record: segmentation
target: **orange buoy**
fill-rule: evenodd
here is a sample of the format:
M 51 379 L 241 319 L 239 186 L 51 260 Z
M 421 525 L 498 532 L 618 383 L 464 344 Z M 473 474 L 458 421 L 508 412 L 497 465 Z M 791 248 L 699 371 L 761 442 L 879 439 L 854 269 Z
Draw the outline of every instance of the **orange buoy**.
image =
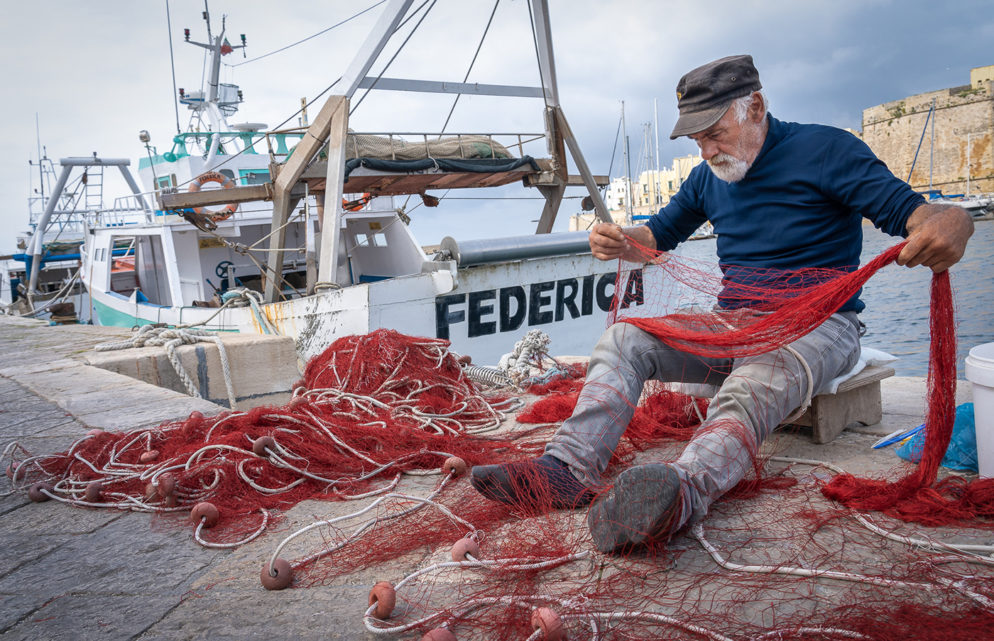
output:
M 348 202 L 344 197 L 342 200 L 342 206 L 344 211 L 359 211 L 371 200 L 372 196 L 369 192 L 363 194 L 360 198 Z
M 87 484 L 87 485 L 84 491 L 84 501 L 92 503 L 99 502 L 101 499 L 103 484 L 100 480 L 96 480 Z
M 461 457 L 449 457 L 443 462 L 442 469 L 443 474 L 456 477 L 461 476 L 467 472 L 467 464 Z
M 531 617 L 531 624 L 533 629 L 542 631 L 544 641 L 565 641 L 566 637 L 566 632 L 561 619 L 559 615 L 551 609 L 546 607 L 540 607 L 533 610 Z
M 276 443 L 274 438 L 270 436 L 264 436 L 256 439 L 253 443 L 253 452 L 259 456 L 266 457 L 270 453 L 266 450 L 271 450 L 275 452 L 276 448 Z
M 371 590 L 369 595 L 368 606 L 376 605 L 372 615 L 379 619 L 386 619 L 390 617 L 396 605 L 396 593 L 392 584 L 386 581 L 380 581 L 375 584 Z
M 219 183 L 222 189 L 233 189 L 235 185 L 232 179 L 218 172 L 210 171 L 199 176 L 190 183 L 188 189 L 189 192 L 199 192 L 204 184 L 211 182 Z M 220 210 L 215 211 L 202 207 L 194 207 L 193 211 L 198 214 L 209 216 L 211 220 L 216 221 L 227 220 L 237 209 L 237 204 L 233 203 L 229 203 Z
M 270 590 L 281 590 L 287 587 L 292 580 L 293 572 L 289 562 L 281 558 L 277 558 L 272 564 L 272 569 L 268 562 L 264 563 L 261 573 L 261 582 L 265 589 Z
M 213 504 L 209 502 L 200 502 L 194 506 L 191 512 L 191 520 L 196 526 L 203 522 L 203 528 L 210 528 L 217 524 L 220 516 L 219 509 Z
M 451 557 L 453 561 L 460 562 L 469 561 L 467 553 L 475 558 L 480 558 L 480 548 L 478 543 L 475 539 L 468 537 L 464 537 L 455 542 L 451 549 Z
M 48 483 L 40 482 L 34 484 L 29 487 L 28 492 L 29 499 L 34 502 L 43 502 L 49 500 L 51 497 L 45 492 L 51 492 L 54 490 L 54 486 Z

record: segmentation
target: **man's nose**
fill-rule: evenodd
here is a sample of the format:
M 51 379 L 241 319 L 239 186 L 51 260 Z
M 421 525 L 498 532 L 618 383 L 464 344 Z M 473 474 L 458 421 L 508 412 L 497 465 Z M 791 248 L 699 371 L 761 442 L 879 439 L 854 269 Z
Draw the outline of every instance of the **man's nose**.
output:
M 706 140 L 697 140 L 700 151 L 700 156 L 706 161 L 708 161 L 718 153 L 717 145 L 712 141 Z

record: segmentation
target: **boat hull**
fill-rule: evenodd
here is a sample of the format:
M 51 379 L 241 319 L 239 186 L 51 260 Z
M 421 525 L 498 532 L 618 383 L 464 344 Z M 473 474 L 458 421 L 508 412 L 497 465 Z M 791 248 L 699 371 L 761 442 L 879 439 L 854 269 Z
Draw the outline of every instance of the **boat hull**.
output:
M 295 338 L 298 354 L 305 360 L 319 353 L 339 337 L 386 328 L 412 335 L 448 339 L 456 352 L 469 355 L 478 364 L 496 364 L 528 330 L 539 329 L 549 334 L 555 354 L 588 355 L 604 328 L 615 291 L 616 263 L 596 260 L 590 254 L 510 261 L 464 268 L 452 268 L 355 285 L 288 301 L 259 306 L 231 307 L 223 309 L 196 307 L 162 307 L 108 292 L 93 291 L 94 311 L 98 324 L 131 327 L 152 323 L 181 324 L 201 324 L 207 329 L 263 334 L 273 331 Z

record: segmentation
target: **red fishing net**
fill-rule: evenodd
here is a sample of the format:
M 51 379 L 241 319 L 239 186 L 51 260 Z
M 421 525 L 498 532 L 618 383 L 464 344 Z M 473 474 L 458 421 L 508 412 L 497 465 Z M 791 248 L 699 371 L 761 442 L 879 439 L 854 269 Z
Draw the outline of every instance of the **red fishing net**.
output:
M 555 510 L 556 498 L 536 484 L 527 501 L 511 506 L 487 500 L 471 488 L 455 455 L 470 465 L 533 458 L 578 402 L 576 376 L 529 388 L 532 405 L 513 422 L 494 432 L 521 394 L 484 392 L 465 377 L 443 341 L 409 338 L 390 331 L 342 339 L 310 363 L 294 400 L 286 406 L 188 419 L 135 433 L 89 435 L 64 455 L 19 460 L 15 482 L 44 476 L 54 485 L 38 492 L 78 504 L 102 504 L 131 509 L 182 510 L 208 499 L 220 509 L 217 540 L 247 538 L 265 511 L 286 510 L 304 498 L 360 499 L 359 503 L 326 502 L 328 517 L 305 524 L 277 542 L 265 539 L 261 578 L 266 588 L 311 588 L 373 575 L 368 611 L 360 615 L 367 629 L 393 638 L 454 639 L 606 639 L 818 640 L 987 639 L 994 624 L 994 572 L 989 533 L 993 482 L 949 477 L 937 482 L 938 465 L 951 434 L 955 379 L 955 336 L 948 273 L 934 279 L 925 453 L 919 466 L 890 472 L 889 478 L 863 479 L 825 462 L 777 456 L 794 434 L 760 444 L 743 422 L 702 422 L 711 409 L 707 399 L 688 396 L 685 389 L 647 388 L 640 401 L 627 400 L 632 418 L 604 476 L 609 479 L 635 464 L 674 461 L 705 434 L 723 434 L 750 455 L 745 477 L 707 510 L 707 516 L 643 547 L 609 555 L 594 551 L 584 510 Z M 685 352 L 708 358 L 738 358 L 780 350 L 822 323 L 900 252 L 898 245 L 856 271 L 722 269 L 713 264 L 646 250 L 643 263 L 620 266 L 613 321 L 628 323 Z M 780 401 L 761 379 L 750 387 L 754 399 L 771 405 Z M 444 466 L 442 476 L 420 476 Z M 798 407 L 777 408 L 784 417 Z

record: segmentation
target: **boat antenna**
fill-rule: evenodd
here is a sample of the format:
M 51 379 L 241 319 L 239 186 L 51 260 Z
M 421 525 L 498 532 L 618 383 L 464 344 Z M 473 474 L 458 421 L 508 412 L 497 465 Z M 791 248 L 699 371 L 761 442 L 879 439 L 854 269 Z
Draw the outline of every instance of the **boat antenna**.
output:
M 38 164 L 39 169 L 40 191 L 41 202 L 43 209 L 46 205 L 45 196 L 45 187 L 43 161 L 40 139 L 40 129 L 38 112 L 36 112 L 36 138 L 37 142 L 39 163 Z
M 206 23 L 208 36 L 208 41 L 213 41 L 210 23 L 210 17 L 208 4 L 208 0 L 204 0 L 204 6 L 205 8 L 202 15 Z
M 175 72 L 174 52 L 173 47 L 170 12 L 169 5 L 169 0 L 165 0 L 167 20 L 167 26 L 169 45 L 171 71 L 172 75 L 172 82 L 173 90 L 172 99 L 174 106 L 177 134 L 182 133 L 180 124 L 179 111 L 177 97 L 177 88 Z

